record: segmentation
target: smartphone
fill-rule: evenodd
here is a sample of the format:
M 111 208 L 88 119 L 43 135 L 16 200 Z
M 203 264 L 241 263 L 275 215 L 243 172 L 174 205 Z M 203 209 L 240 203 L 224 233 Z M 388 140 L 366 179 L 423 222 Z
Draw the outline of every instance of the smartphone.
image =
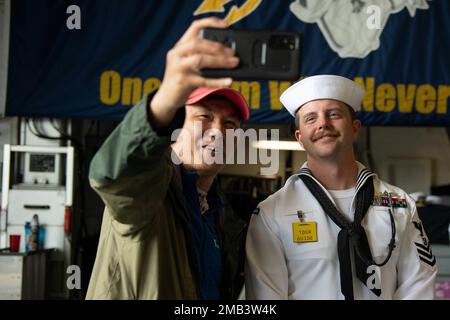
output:
M 212 28 L 204 28 L 200 34 L 202 38 L 220 42 L 234 49 L 237 55 L 240 59 L 240 63 L 236 68 L 230 69 L 201 69 L 202 76 L 211 78 L 230 77 L 236 80 L 297 80 L 300 76 L 302 43 L 302 34 L 295 32 L 288 32 L 264 30 L 239 30 Z

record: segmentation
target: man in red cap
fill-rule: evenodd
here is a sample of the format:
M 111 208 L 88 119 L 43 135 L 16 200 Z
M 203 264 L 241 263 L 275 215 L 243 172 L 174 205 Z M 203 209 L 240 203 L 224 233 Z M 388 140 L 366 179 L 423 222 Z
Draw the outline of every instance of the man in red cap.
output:
M 234 299 L 238 297 L 243 284 L 242 270 L 244 257 L 245 223 L 232 211 L 215 183 L 215 177 L 226 161 L 209 161 L 219 158 L 224 159 L 226 147 L 222 139 L 230 128 L 232 133 L 249 115 L 247 103 L 238 92 L 228 88 L 231 83 L 231 78 L 217 79 L 203 78 L 198 71 L 204 68 L 235 68 L 239 61 L 232 50 L 221 44 L 197 37 L 203 27 L 225 28 L 227 23 L 216 18 L 207 18 L 193 22 L 179 41 L 168 53 L 163 81 L 157 93 L 144 99 L 130 110 L 124 119 L 107 140 L 92 160 L 89 174 L 91 185 L 106 203 L 97 255 L 86 299 Z M 171 141 L 171 134 L 178 123 L 183 125 L 176 141 Z

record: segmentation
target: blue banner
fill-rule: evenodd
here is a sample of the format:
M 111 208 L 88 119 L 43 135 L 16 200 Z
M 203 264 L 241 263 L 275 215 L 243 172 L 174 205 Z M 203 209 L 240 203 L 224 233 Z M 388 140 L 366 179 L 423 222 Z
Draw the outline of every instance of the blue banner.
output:
M 6 112 L 7 116 L 52 117 L 119 120 L 145 94 L 158 89 L 162 78 L 166 53 L 177 41 L 194 19 L 210 16 L 225 18 L 236 29 L 267 29 L 300 31 L 305 36 L 301 74 L 305 76 L 320 74 L 336 74 L 354 79 L 366 89 L 366 95 L 358 117 L 367 125 L 450 126 L 449 100 L 450 94 L 450 1 L 430 0 L 292 0 L 282 1 L 256 0 L 138 1 L 98 0 L 94 1 L 12 0 L 8 86 Z M 232 86 L 244 94 L 251 107 L 250 123 L 286 123 L 294 121 L 279 103 L 279 95 L 292 83 L 283 81 L 235 81 Z

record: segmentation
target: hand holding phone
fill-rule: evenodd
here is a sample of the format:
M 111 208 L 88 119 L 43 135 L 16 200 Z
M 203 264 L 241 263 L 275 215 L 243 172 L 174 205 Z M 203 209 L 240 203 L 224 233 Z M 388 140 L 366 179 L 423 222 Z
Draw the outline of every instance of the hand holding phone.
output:
M 302 40 L 301 34 L 294 32 L 287 32 L 264 30 L 237 30 L 213 28 L 203 28 L 200 34 L 201 38 L 219 42 L 235 50 L 236 56 L 240 59 L 240 63 L 236 68 L 230 69 L 201 69 L 202 76 L 210 78 L 231 77 L 236 80 L 263 80 L 267 79 L 278 80 L 297 80 L 300 76 Z
M 198 35 L 202 29 L 209 27 L 219 28 L 227 28 L 227 23 L 224 21 L 215 17 L 210 17 L 202 19 L 195 20 L 176 43 L 175 46 L 168 51 L 166 57 L 166 65 L 162 82 L 157 92 L 151 101 L 150 110 L 150 116 L 152 123 L 155 127 L 163 127 L 169 124 L 174 117 L 177 110 L 185 105 L 186 100 L 193 90 L 200 86 L 217 87 L 226 87 L 232 84 L 232 80 L 230 77 L 223 77 L 207 78 L 203 77 L 199 74 L 199 70 L 206 68 L 233 68 L 237 66 L 239 61 L 234 55 L 234 51 L 219 43 L 203 39 L 199 39 Z

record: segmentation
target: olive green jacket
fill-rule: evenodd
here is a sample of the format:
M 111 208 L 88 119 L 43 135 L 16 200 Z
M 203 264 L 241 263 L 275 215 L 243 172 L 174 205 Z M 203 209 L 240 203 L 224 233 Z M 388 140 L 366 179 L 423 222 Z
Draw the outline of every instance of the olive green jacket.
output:
M 155 132 L 148 119 L 147 97 L 140 102 L 134 106 L 104 143 L 91 162 L 89 177 L 91 185 L 105 203 L 105 208 L 97 254 L 86 297 L 88 299 L 197 299 L 199 295 L 199 287 L 190 220 L 186 209 L 180 173 L 183 168 L 172 163 L 170 155 L 170 130 Z M 235 299 L 239 295 L 243 282 L 244 244 L 246 225 L 231 209 L 228 203 L 222 198 L 227 204 L 220 214 L 216 224 L 221 241 L 221 247 L 223 252 L 224 270 L 221 292 L 224 299 Z

